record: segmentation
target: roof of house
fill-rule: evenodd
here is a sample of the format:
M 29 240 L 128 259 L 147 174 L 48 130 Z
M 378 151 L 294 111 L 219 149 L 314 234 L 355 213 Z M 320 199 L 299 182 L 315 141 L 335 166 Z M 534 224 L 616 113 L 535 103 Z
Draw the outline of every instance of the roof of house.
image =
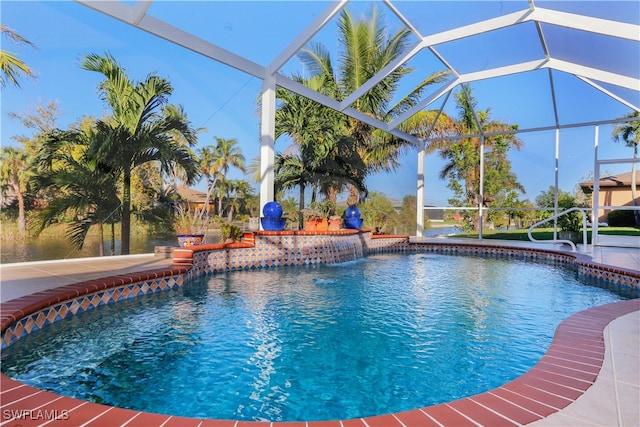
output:
M 600 188 L 605 187 L 631 187 L 631 183 L 632 173 L 630 172 L 620 174 L 602 177 L 600 178 L 599 183 Z M 579 183 L 582 189 L 587 194 L 593 192 L 594 181 L 590 180 Z M 640 181 L 640 169 L 636 173 L 636 186 Z
M 181 198 L 189 202 L 196 203 L 204 203 L 206 199 L 206 193 L 184 186 L 180 186 L 175 190 Z

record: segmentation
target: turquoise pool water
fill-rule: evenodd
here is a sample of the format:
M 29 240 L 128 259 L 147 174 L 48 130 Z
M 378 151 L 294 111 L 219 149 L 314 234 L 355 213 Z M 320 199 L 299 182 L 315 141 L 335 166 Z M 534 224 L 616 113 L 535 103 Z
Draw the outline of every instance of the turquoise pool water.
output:
M 323 266 L 235 272 L 205 277 L 182 288 L 102 307 L 56 323 L 17 342 L 2 353 L 2 373 L 39 388 L 95 402 L 144 411 L 206 418 L 279 421 L 343 419 L 400 411 L 448 401 L 486 391 L 523 374 L 535 364 L 548 348 L 557 324 L 576 311 L 626 298 L 580 282 L 572 271 L 552 266 L 485 258 L 417 254 L 372 256 L 359 261 Z

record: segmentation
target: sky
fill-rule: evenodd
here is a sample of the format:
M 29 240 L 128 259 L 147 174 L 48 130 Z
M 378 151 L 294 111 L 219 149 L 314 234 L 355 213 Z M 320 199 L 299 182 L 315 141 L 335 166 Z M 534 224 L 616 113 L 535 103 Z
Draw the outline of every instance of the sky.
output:
M 1 146 L 16 145 L 13 136 L 30 136 L 32 132 L 7 113 L 31 114 L 39 103 L 57 102 L 62 115 L 57 126 L 64 129 L 84 116 L 100 117 L 109 112 L 96 91 L 102 75 L 80 69 L 80 61 L 86 54 L 110 52 L 126 70 L 131 79 L 141 81 L 151 72 L 168 79 L 175 88 L 169 102 L 183 106 L 193 126 L 207 129 L 200 133 L 198 147 L 214 144 L 214 137 L 238 140 L 248 163 L 260 154 L 260 118 L 257 101 L 261 86 L 260 80 L 108 17 L 81 4 L 70 1 L 4 1 L 0 3 L 1 22 L 33 43 L 37 49 L 10 44 L 6 38 L 2 39 L 2 49 L 14 52 L 38 74 L 35 80 L 21 79 L 21 89 L 9 85 L 1 90 Z M 156 1 L 147 12 L 265 66 L 328 5 L 324 2 L 284 1 L 186 2 Z M 553 121 L 547 71 L 536 72 L 479 82 L 472 87 L 480 109 L 489 109 L 494 119 L 528 128 L 550 125 Z M 503 65 L 499 52 L 514 55 L 524 61 L 537 57 L 534 36 L 526 28 L 509 30 L 497 41 L 484 38 L 439 46 L 441 53 L 457 60 L 451 65 L 465 72 Z M 398 9 L 408 16 L 424 15 L 419 31 L 445 31 L 456 25 L 465 24 L 522 9 L 527 1 L 485 2 L 407 2 L 397 2 Z M 554 184 L 555 130 L 519 134 L 524 149 L 510 154 L 514 172 L 527 191 L 523 197 L 531 200 Z M 571 122 L 581 122 L 603 118 L 616 118 L 628 113 L 630 109 L 567 74 L 557 73 L 554 78 L 561 118 Z M 560 130 L 559 188 L 572 192 L 577 183 L 592 176 L 594 167 L 593 152 L 595 130 L 593 126 Z M 367 178 L 368 188 L 396 199 L 416 193 L 417 152 L 409 151 L 401 160 L 401 167 L 393 173 L 382 173 Z M 443 163 L 436 153 L 426 158 L 425 204 L 446 205 L 451 194 L 438 175 Z M 633 152 L 622 143 L 611 142 L 611 127 L 607 125 L 599 128 L 599 154 L 601 158 L 630 158 Z M 638 73 L 637 45 L 619 43 L 610 51 L 597 51 L 610 62 L 627 64 L 632 73 Z M 443 67 L 429 52 L 422 53 L 408 64 L 417 71 L 400 91 L 399 96 L 427 75 Z M 629 11 L 638 12 L 637 2 L 607 2 L 606 18 L 628 20 Z M 319 32 L 314 39 L 336 54 L 336 20 Z M 564 10 L 589 14 L 597 2 L 565 2 Z M 285 74 L 305 71 L 295 56 L 281 71 Z M 378 5 L 390 28 L 398 27 L 399 23 L 383 3 Z M 550 42 L 571 37 L 561 28 L 548 28 Z M 600 174 L 630 171 L 630 165 L 605 165 Z M 370 4 L 356 1 L 348 5 L 354 13 L 368 13 Z M 446 113 L 457 116 L 454 102 L 451 96 L 443 108 Z M 228 176 L 232 179 L 249 179 L 233 169 Z M 289 142 L 277 140 L 276 151 L 283 151 Z M 598 50 L 597 41 L 588 39 L 591 54 Z M 636 91 L 630 98 L 638 105 L 640 97 Z M 576 52 L 559 52 L 569 57 Z M 632 23 L 639 24 L 636 12 Z M 195 188 L 204 189 L 202 181 Z

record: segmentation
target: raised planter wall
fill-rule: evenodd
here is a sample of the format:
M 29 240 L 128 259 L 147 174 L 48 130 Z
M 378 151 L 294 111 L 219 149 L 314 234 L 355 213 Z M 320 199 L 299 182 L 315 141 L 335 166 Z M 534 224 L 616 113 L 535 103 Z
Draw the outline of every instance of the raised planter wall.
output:
M 403 252 L 409 249 L 409 236 L 403 235 L 372 236 L 370 232 L 362 232 L 355 230 L 341 230 L 314 233 L 285 231 L 279 232 L 258 232 L 246 237 L 243 242 L 226 245 L 206 245 L 199 247 L 183 248 L 174 250 L 174 263 L 191 266 L 188 279 L 217 272 L 249 269 L 345 262 L 359 259 L 370 254 L 388 252 Z

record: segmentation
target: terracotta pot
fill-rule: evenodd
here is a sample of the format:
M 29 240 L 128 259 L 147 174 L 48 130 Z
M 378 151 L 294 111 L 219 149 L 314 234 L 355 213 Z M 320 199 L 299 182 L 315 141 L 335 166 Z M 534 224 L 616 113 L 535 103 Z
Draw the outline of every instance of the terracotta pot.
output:
M 319 220 L 318 219 L 317 225 L 316 227 L 317 231 L 327 231 L 329 225 L 328 220 L 327 218 L 323 218 Z
M 315 219 L 310 219 L 306 221 L 305 226 L 305 231 L 308 231 L 313 232 L 317 231 L 317 220 Z
M 333 231 L 338 230 L 340 229 L 341 223 L 341 219 L 329 219 L 329 222 L 328 229 Z

